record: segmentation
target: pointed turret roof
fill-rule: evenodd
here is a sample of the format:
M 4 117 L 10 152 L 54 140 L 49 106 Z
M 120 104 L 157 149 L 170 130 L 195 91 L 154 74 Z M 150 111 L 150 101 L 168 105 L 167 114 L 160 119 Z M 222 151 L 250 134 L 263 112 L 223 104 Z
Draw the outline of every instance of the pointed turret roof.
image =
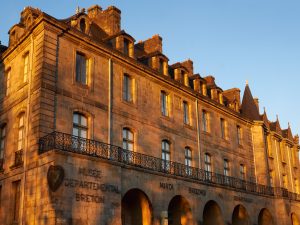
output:
M 245 88 L 242 102 L 241 109 L 241 113 L 246 117 L 252 120 L 260 120 L 259 109 L 258 111 L 257 105 L 256 105 L 250 89 L 248 83 L 247 83 Z

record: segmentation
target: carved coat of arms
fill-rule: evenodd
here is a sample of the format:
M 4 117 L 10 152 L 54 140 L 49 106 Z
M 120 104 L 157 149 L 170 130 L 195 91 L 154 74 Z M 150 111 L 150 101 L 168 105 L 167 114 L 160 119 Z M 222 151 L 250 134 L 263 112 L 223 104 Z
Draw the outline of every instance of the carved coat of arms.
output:
M 48 184 L 51 191 L 54 192 L 59 188 L 63 181 L 65 176 L 63 167 L 59 165 L 54 165 L 56 166 L 51 165 L 48 170 L 47 177 Z

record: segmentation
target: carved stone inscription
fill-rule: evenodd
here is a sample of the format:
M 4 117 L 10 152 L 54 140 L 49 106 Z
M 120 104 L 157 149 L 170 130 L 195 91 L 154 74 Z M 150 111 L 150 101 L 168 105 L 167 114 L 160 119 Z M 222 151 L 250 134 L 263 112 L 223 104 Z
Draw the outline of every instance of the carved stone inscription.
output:
M 206 191 L 204 190 L 193 188 L 189 187 L 189 193 L 197 195 L 200 195 L 205 196 L 206 195 Z
M 160 188 L 169 190 L 173 190 L 174 189 L 173 184 L 165 183 L 160 182 Z
M 86 168 L 79 168 L 78 171 L 78 175 L 83 176 L 87 178 L 93 178 L 94 181 L 90 181 L 86 180 L 66 178 L 64 181 L 64 186 L 68 188 L 71 188 L 76 190 L 81 189 L 87 191 L 88 191 L 88 193 L 76 192 L 75 195 L 75 200 L 78 202 L 94 203 L 99 204 L 103 204 L 105 201 L 105 196 L 96 194 L 100 191 L 103 193 L 112 193 L 119 194 L 120 192 L 119 188 L 118 186 L 113 184 L 103 183 L 97 182 L 102 178 L 102 174 L 103 175 L 101 170 Z M 97 191 L 97 193 L 89 193 L 92 191 Z
M 245 202 L 250 203 L 254 202 L 253 201 L 252 199 L 240 196 L 234 196 L 234 200 L 237 201 Z

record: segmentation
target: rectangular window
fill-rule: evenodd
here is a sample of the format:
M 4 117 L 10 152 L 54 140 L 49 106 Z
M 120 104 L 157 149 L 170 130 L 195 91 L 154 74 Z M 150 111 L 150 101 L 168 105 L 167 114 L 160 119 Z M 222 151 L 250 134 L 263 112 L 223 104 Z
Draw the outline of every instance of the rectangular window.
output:
M 17 149 L 18 151 L 24 149 L 24 142 L 25 138 L 24 135 L 25 129 L 24 116 L 25 118 L 24 114 L 21 114 L 19 118 L 18 136 L 18 147 Z
M 189 105 L 185 100 L 183 103 L 183 107 L 184 121 L 185 124 L 190 124 L 190 120 L 189 118 L 190 114 Z
M 225 134 L 226 136 L 225 132 L 225 128 L 226 130 L 225 125 L 225 121 L 222 117 L 220 120 L 220 124 L 221 138 L 225 139 L 226 138 Z
M 8 71 L 7 69 L 6 76 L 6 96 L 8 96 L 11 92 L 11 69 L 9 69 Z
M 84 54 L 76 52 L 76 82 L 78 82 L 85 85 L 87 84 L 87 76 L 89 69 L 89 65 L 88 60 Z
M 169 108 L 169 102 L 167 93 L 163 91 L 161 91 L 161 112 L 163 116 L 169 116 L 169 111 L 168 106 Z
M 240 145 L 242 144 L 242 131 L 240 126 L 238 124 L 237 127 L 237 144 Z
M 245 166 L 244 164 L 240 164 L 240 178 L 241 180 L 245 180 L 246 176 L 245 169 L 246 171 Z
M 127 101 L 128 102 L 132 102 L 132 78 L 128 75 L 124 75 L 123 80 L 123 100 Z
M 185 150 L 185 162 L 186 170 L 186 174 L 191 175 L 192 173 L 191 167 L 192 165 L 192 152 L 190 148 L 188 147 L 186 147 Z
M 226 159 L 224 159 L 224 176 L 229 176 L 230 174 L 229 175 L 230 170 L 229 165 L 229 161 Z
M 162 142 L 162 166 L 163 170 L 169 170 L 170 168 L 170 145 L 168 141 L 164 140 Z
M 5 143 L 6 131 L 6 127 L 5 125 L 1 127 L 0 130 L 0 160 L 3 159 L 4 155 Z
M 208 115 L 206 111 L 204 109 L 202 112 L 202 127 L 203 131 L 208 132 Z
M 23 78 L 24 80 L 22 81 L 27 82 L 28 78 L 29 70 L 29 53 L 26 53 L 23 58 L 23 64 L 24 62 L 23 67 Z
M 205 163 L 204 167 L 205 173 L 205 179 L 208 180 L 212 180 L 212 172 L 211 159 L 211 155 L 207 153 L 206 152 L 204 159 Z
M 159 59 L 159 72 L 160 74 L 164 74 L 164 60 L 163 59 Z
M 13 206 L 13 210 L 12 214 L 13 218 L 13 224 L 18 224 L 19 222 L 20 206 L 21 188 L 21 180 L 19 180 L 12 183 L 13 199 L 12 198 Z
M 127 56 L 129 56 L 129 47 L 130 45 L 129 40 L 125 39 L 124 40 L 124 54 Z

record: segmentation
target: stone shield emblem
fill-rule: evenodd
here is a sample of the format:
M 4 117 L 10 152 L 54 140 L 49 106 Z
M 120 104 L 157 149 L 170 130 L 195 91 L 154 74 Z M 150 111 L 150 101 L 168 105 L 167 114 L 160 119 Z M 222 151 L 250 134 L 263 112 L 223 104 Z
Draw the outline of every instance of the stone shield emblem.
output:
M 51 165 L 48 170 L 47 177 L 48 184 L 51 191 L 54 192 L 59 188 L 62 183 L 64 179 L 65 174 L 64 171 L 63 167 L 59 165 L 54 165 L 56 166 Z

